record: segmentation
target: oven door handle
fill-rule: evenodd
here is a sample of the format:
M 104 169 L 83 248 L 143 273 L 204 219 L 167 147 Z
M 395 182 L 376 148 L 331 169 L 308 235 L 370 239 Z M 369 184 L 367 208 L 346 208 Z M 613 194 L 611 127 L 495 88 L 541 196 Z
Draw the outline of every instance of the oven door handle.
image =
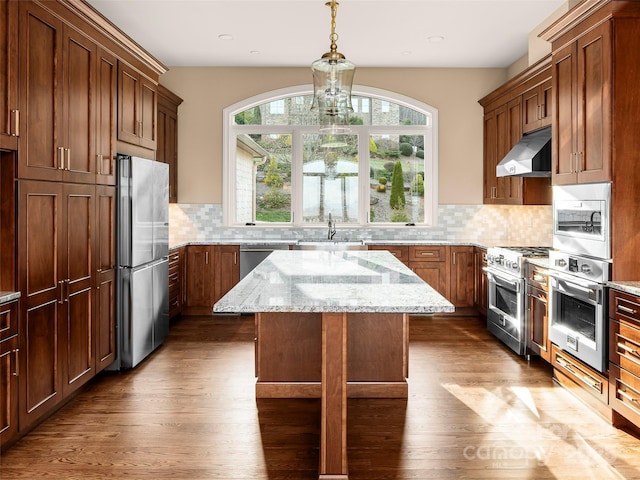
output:
M 515 291 L 516 293 L 520 293 L 521 289 L 521 279 L 511 279 L 498 274 L 496 272 L 486 268 L 483 268 L 487 276 L 488 280 L 493 282 L 501 286 L 505 287 L 509 287 Z
M 563 282 L 565 285 L 565 291 L 569 294 L 581 298 L 585 298 L 598 304 L 602 304 L 603 288 L 599 285 L 589 284 L 585 285 L 574 278 L 568 278 L 555 272 L 553 273 L 549 273 L 549 277 L 553 280 L 551 283 L 551 288 L 553 288 L 555 282 Z M 582 292 L 582 294 L 578 294 L 578 292 Z

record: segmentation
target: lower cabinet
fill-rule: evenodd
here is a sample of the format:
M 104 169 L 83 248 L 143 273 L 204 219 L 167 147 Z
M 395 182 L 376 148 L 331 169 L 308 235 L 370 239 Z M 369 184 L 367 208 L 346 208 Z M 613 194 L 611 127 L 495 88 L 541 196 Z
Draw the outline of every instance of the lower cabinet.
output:
M 464 308 L 473 309 L 474 305 L 474 282 L 475 278 L 474 261 L 474 246 L 450 246 L 450 293 L 449 300 L 453 303 L 456 308 Z
M 528 263 L 527 266 L 527 322 L 528 327 L 527 346 L 528 350 L 549 362 L 551 361 L 551 345 L 548 336 L 548 276 L 545 270 L 538 266 Z
M 480 247 L 474 247 L 474 307 L 479 314 L 486 318 L 488 307 L 488 279 L 486 274 L 483 269 L 487 264 L 486 257 L 487 249 Z
M 18 319 L 18 301 L 0 305 L 0 450 L 14 438 L 18 432 L 19 378 L 18 362 L 19 348 L 17 331 Z
M 171 250 L 169 253 L 169 281 L 168 285 L 169 297 L 169 315 L 171 320 L 182 313 L 184 294 L 184 267 L 186 263 L 184 259 L 185 251 L 185 247 L 180 247 Z
M 640 298 L 630 294 L 611 289 L 609 308 L 610 317 L 609 346 L 609 402 L 613 412 L 613 422 L 616 427 L 631 423 L 636 430 L 640 429 Z
M 409 266 L 416 274 L 447 299 L 450 299 L 449 277 L 448 272 L 447 247 L 442 245 L 417 245 L 409 247 Z
M 240 277 L 239 262 L 239 245 L 188 245 L 186 249 L 186 302 L 183 312 L 189 314 L 212 315 L 213 305 L 238 282 Z

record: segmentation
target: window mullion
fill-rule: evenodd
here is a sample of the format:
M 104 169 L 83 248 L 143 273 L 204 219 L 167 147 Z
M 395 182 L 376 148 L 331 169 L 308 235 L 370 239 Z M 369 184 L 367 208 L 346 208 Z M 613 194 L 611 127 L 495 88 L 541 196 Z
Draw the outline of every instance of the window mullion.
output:
M 302 164 L 303 156 L 303 137 L 301 129 L 294 128 L 292 132 L 292 156 L 291 193 L 292 225 L 297 226 L 302 226 L 303 214 L 303 168 Z

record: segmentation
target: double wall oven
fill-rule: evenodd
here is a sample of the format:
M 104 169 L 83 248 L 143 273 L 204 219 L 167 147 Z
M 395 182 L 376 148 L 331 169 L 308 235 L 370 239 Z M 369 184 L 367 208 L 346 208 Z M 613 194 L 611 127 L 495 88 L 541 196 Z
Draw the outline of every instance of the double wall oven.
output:
M 553 192 L 553 214 L 554 220 L 553 249 L 549 254 L 549 338 L 554 344 L 598 371 L 605 372 L 607 363 L 607 291 L 606 282 L 610 280 L 611 268 L 610 233 L 610 203 L 611 183 L 555 186 Z

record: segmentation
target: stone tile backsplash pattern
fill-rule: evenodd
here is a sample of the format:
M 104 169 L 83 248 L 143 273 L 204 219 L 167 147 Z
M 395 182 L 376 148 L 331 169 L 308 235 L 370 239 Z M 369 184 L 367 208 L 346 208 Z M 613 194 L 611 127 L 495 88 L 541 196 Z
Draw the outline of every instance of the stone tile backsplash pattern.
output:
M 399 242 L 406 241 L 479 243 L 486 245 L 527 245 L 550 246 L 552 242 L 552 206 L 504 206 L 482 205 L 439 205 L 438 224 L 434 227 L 416 227 L 392 228 L 379 226 L 364 228 L 350 228 L 337 224 L 337 239 L 361 239 L 372 242 Z M 170 204 L 170 246 L 191 242 L 233 243 L 250 242 L 271 242 L 305 240 L 317 240 L 326 238 L 326 227 L 284 228 L 262 227 L 250 227 L 224 228 L 222 220 L 222 206 L 218 204 Z

